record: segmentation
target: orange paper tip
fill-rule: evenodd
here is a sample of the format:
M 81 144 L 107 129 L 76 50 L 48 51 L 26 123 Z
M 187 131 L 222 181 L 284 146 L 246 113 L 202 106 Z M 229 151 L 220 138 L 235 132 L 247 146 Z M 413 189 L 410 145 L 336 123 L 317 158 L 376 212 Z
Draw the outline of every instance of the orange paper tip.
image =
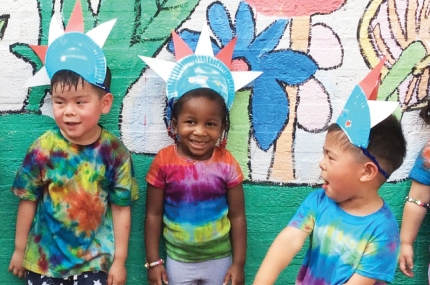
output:
M 65 30 L 65 32 L 79 32 L 84 33 L 84 24 L 82 10 L 80 2 L 80 0 L 77 0 L 74 7 L 67 26 Z
M 237 41 L 237 37 L 234 37 L 215 57 L 224 63 L 228 68 L 229 69 L 231 69 L 231 65 L 234 48 Z
M 174 49 L 176 61 L 178 61 L 183 58 L 189 55 L 193 54 L 193 52 L 189 46 L 184 42 L 182 38 L 180 38 L 176 32 L 172 31 L 172 37 L 174 45 Z
M 379 85 L 380 83 L 380 79 L 381 71 L 384 66 L 386 58 L 385 55 L 379 62 L 368 74 L 359 84 L 359 85 L 363 91 L 366 96 L 368 100 L 376 100 L 377 98 Z
M 32 49 L 38 56 L 43 63 L 44 64 L 45 64 L 46 54 L 48 47 L 49 46 L 41 46 L 33 45 L 29 45 Z

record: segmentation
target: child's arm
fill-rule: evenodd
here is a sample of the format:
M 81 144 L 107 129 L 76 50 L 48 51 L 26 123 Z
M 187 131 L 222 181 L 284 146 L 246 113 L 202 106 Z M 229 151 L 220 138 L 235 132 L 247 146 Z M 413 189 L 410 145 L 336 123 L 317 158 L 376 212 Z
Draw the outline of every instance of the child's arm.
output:
M 247 230 L 245 211 L 243 185 L 241 183 L 227 190 L 227 198 L 229 209 L 228 216 L 231 223 L 230 237 L 233 251 L 233 259 L 232 264 L 225 276 L 224 284 L 227 284 L 231 280 L 233 285 L 239 285 L 244 284 L 244 267 L 246 259 Z
M 116 284 L 121 285 L 125 284 L 127 271 L 126 273 L 125 263 L 127 258 L 128 248 L 128 243 L 130 231 L 130 227 L 131 215 L 129 206 L 119 206 L 111 203 L 113 223 L 114 238 L 115 242 L 115 250 L 113 262 L 108 274 L 108 285 Z
M 427 209 L 411 202 L 406 202 L 404 206 L 400 237 L 401 244 L 399 262 L 400 268 L 403 273 L 404 274 L 409 277 L 413 277 L 413 244 L 417 236 L 420 227 L 426 213 Z M 411 188 L 408 196 L 423 203 L 430 203 L 430 186 L 424 185 L 413 180 Z
M 163 189 L 160 189 L 148 183 L 147 185 L 146 200 L 146 212 L 144 232 L 145 238 L 146 260 L 149 264 L 150 263 L 160 260 L 159 253 L 159 243 L 162 227 L 164 193 Z M 167 274 L 163 265 L 156 265 L 155 267 L 149 268 L 147 273 L 148 279 L 150 285 L 160 285 L 168 282 Z
M 11 259 L 9 267 L 9 271 L 20 278 L 24 277 L 25 269 L 22 265 L 28 237 L 28 234 L 36 211 L 37 205 L 37 201 L 21 200 L 19 203 L 18 209 L 16 226 L 15 243 L 15 249 Z
M 287 226 L 276 238 L 269 249 L 258 271 L 253 284 L 256 285 L 261 285 L 274 284 L 281 271 L 290 263 L 293 258 L 300 250 L 309 234 L 299 229 L 289 226 Z

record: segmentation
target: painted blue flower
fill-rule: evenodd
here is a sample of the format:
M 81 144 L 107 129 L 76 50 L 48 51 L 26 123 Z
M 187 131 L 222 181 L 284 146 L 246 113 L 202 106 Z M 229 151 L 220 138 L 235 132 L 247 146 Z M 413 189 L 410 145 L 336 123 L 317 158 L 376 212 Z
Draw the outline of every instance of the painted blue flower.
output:
M 253 93 L 251 99 L 251 113 L 252 133 L 259 147 L 266 151 L 272 146 L 288 122 L 289 106 L 288 97 L 283 85 L 299 85 L 312 77 L 318 68 L 316 62 L 305 53 L 288 49 L 274 50 L 278 44 L 288 24 L 288 20 L 280 19 L 275 21 L 257 36 L 255 34 L 255 22 L 253 13 L 249 5 L 242 1 L 239 5 L 235 19 L 235 27 L 232 23 L 228 12 L 221 2 L 214 2 L 207 8 L 207 18 L 211 29 L 221 46 L 212 40 L 214 55 L 234 38 L 232 37 L 237 36 L 237 41 L 233 55 L 233 61 L 242 61 L 246 66 L 247 70 L 262 71 L 261 75 L 250 84 L 253 88 Z M 189 45 L 191 49 L 195 50 L 199 37 L 199 32 L 191 31 L 185 29 L 178 34 Z M 171 41 L 168 46 L 168 51 L 173 52 L 173 42 Z

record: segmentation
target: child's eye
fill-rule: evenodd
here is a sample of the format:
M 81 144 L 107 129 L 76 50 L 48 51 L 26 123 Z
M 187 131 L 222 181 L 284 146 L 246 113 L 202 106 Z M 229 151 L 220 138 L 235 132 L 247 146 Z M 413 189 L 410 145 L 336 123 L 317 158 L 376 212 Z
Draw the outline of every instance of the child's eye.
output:
M 61 101 L 54 101 L 54 104 L 60 105 L 58 104 L 63 104 L 63 102 Z
M 186 124 L 194 124 L 194 121 L 190 120 L 185 121 Z
M 211 127 L 212 127 L 216 126 L 216 123 L 210 122 L 206 124 Z

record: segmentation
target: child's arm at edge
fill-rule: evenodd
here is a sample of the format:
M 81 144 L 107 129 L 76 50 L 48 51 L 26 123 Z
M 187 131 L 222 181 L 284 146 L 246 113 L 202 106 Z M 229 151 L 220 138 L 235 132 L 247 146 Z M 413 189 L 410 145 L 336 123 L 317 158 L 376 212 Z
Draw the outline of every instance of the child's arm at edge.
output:
M 159 244 L 162 228 L 164 194 L 164 190 L 156 187 L 148 183 L 146 193 L 146 210 L 144 231 L 144 235 L 146 255 L 146 262 L 151 263 L 160 260 L 159 251 Z M 168 282 L 166 270 L 163 265 L 158 265 L 148 269 L 148 281 L 150 285 L 161 285 L 163 281 L 166 285 Z
M 422 207 L 411 202 L 406 202 L 404 206 L 400 236 L 401 245 L 400 249 L 399 264 L 402 273 L 409 277 L 413 277 L 413 244 L 416 238 L 423 220 L 427 211 L 426 208 Z M 430 203 L 430 186 L 419 183 L 413 180 L 410 191 L 408 196 L 412 198 L 420 201 L 423 203 Z
M 25 251 L 27 243 L 28 235 L 36 211 L 37 205 L 37 201 L 20 200 L 18 208 L 16 227 L 15 242 L 15 249 L 11 259 L 9 267 L 9 271 L 20 278 L 24 277 L 25 269 L 22 265 Z
M 131 211 L 129 206 L 119 206 L 111 203 L 113 223 L 113 227 L 115 243 L 115 250 L 113 262 L 108 274 L 108 285 L 116 284 L 121 285 L 125 284 L 127 272 L 126 273 L 125 263 L 127 258 L 128 250 L 128 244 L 130 232 L 131 216 Z
M 303 231 L 299 229 L 289 226 L 288 226 L 280 232 L 270 247 L 258 271 L 253 284 L 256 285 L 263 285 L 274 284 L 277 278 L 283 269 L 288 266 L 293 258 L 301 249 L 309 233 Z
M 246 260 L 247 229 L 246 217 L 245 215 L 244 196 L 243 185 L 241 183 L 227 190 L 227 198 L 229 209 L 228 216 L 231 223 L 230 237 L 233 251 L 233 259 L 232 264 L 225 277 L 224 284 L 227 284 L 231 278 L 232 285 L 239 285 L 244 284 L 244 268 Z

